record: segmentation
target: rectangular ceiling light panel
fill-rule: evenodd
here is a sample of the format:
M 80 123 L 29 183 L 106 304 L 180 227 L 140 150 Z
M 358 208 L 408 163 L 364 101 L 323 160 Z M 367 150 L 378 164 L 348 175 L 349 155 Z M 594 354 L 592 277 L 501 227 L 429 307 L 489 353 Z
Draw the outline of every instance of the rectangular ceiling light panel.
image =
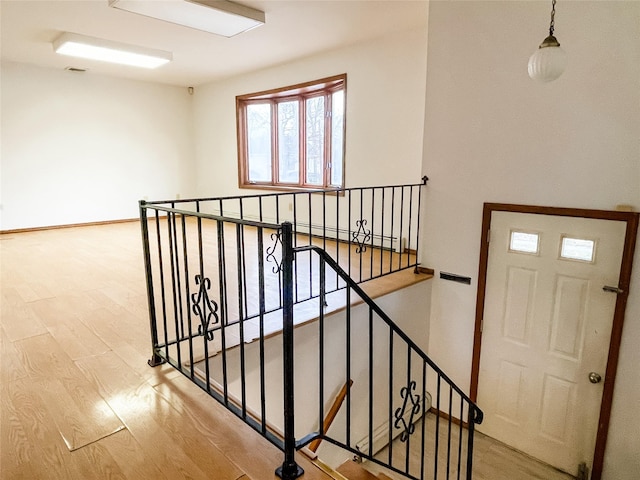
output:
M 172 60 L 172 54 L 169 52 L 142 47 L 66 32 L 56 39 L 53 43 L 55 53 L 82 58 L 145 68 L 156 68 L 167 63 Z
M 265 14 L 261 11 L 225 0 L 109 0 L 109 6 L 176 24 L 227 37 L 231 37 L 261 25 L 265 23 Z

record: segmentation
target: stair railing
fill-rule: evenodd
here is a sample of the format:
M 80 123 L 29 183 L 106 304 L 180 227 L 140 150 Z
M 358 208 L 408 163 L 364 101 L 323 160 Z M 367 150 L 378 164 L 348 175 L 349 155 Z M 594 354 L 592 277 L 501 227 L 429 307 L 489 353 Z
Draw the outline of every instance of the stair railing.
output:
M 358 283 L 402 269 L 417 268 L 420 201 L 423 184 L 355 189 L 339 192 L 313 192 L 252 196 L 247 200 L 237 197 L 156 202 L 139 202 L 152 344 L 151 367 L 167 362 L 284 452 L 284 461 L 276 473 L 286 480 L 293 480 L 303 473 L 295 460 L 295 451 L 315 440 L 324 440 L 411 478 L 427 478 L 424 464 L 418 475 L 407 466 L 417 419 L 435 411 L 435 457 L 446 451 L 446 467 L 435 466 L 435 471 L 458 471 L 464 463 L 470 480 L 474 423 L 481 421 L 481 412 L 359 287 Z M 318 325 L 315 356 L 318 371 L 317 432 L 306 423 L 294 382 L 299 351 L 294 351 L 294 339 Z M 367 375 L 347 387 L 344 421 L 337 421 L 331 429 L 322 429 L 325 404 L 337 379 L 339 385 L 367 370 Z M 336 326 L 334 317 L 325 315 L 326 303 L 341 294 L 348 307 L 337 330 L 346 332 L 338 347 L 327 333 Z M 351 305 L 357 297 L 366 305 L 369 327 L 367 335 L 353 335 L 353 328 L 360 328 L 355 312 L 364 307 Z M 376 425 L 385 409 L 388 458 L 382 462 L 376 453 L 381 437 Z M 301 327 L 297 308 L 316 303 L 318 321 Z M 343 379 L 330 378 L 324 361 L 344 355 Z M 405 447 L 406 467 L 399 466 L 394 439 L 398 434 Z M 363 432 L 355 402 L 368 405 L 368 425 Z M 390 386 L 382 396 L 373 387 L 383 383 L 378 375 L 386 375 Z M 436 392 L 435 407 L 426 409 L 426 391 Z M 291 221 L 271 222 L 284 218 L 283 208 L 294 213 Z M 307 217 L 303 220 L 294 215 L 304 202 Z M 366 338 L 367 354 L 362 354 L 358 345 Z M 329 247 L 331 240 L 345 249 Z M 377 398 L 387 399 L 383 410 Z M 376 332 L 382 327 L 386 332 L 382 338 Z M 371 368 L 362 369 L 362 357 Z M 443 446 L 438 433 L 447 435 Z M 422 443 L 427 446 L 422 422 Z M 321 235 L 331 230 L 333 238 Z M 334 431 L 343 428 L 342 437 Z
M 329 343 L 341 343 L 344 355 L 341 373 L 346 389 L 346 410 L 341 426 L 330 431 L 321 428 L 296 442 L 297 449 L 321 439 L 351 452 L 359 459 L 366 459 L 415 480 L 446 478 L 472 479 L 474 427 L 482 421 L 482 411 L 400 328 L 323 249 L 313 246 L 294 248 L 296 254 L 312 251 L 320 259 L 321 285 L 328 269 L 336 273 L 345 283 L 346 308 L 343 315 L 325 316 L 325 292 L 321 291 L 318 306 L 317 338 L 319 407 L 317 424 L 322 426 L 325 413 L 325 385 L 335 383 L 336 369 L 335 348 L 328 348 Z M 435 398 L 435 405 L 427 407 L 429 391 Z M 336 329 L 342 329 L 344 333 L 337 341 Z M 418 466 L 411 461 L 411 457 L 421 459 Z M 427 424 L 427 413 L 434 418 Z M 425 464 L 425 458 L 430 458 L 431 464 Z M 295 369 L 293 362 L 288 368 Z

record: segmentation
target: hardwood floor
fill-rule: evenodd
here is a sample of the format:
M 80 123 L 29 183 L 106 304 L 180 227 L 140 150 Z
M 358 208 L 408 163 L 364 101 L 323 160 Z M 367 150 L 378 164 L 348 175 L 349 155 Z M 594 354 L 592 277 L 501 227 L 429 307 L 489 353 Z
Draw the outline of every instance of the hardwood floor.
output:
M 274 471 L 282 462 L 282 453 L 167 365 L 151 369 L 146 363 L 150 350 L 139 224 L 122 224 L 0 235 L 1 284 L 0 369 L 1 387 L 0 478 L 5 479 L 204 479 L 275 479 Z M 309 479 L 329 478 L 301 455 L 299 461 Z
M 172 368 L 165 365 L 151 369 L 146 363 L 150 352 L 146 295 L 139 224 L 135 222 L 0 235 L 0 479 L 82 479 L 177 479 L 256 480 L 276 478 L 273 470 L 282 463 L 282 453 Z M 530 467 L 521 467 L 518 455 L 489 443 L 484 448 L 479 440 L 476 457 L 477 479 L 554 478 L 530 474 Z M 331 478 L 301 454 L 297 457 L 307 480 Z

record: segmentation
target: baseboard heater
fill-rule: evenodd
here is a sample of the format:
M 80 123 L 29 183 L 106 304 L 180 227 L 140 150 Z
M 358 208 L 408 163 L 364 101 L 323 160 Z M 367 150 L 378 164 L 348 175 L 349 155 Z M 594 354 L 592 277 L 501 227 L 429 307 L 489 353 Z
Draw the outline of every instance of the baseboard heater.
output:
M 296 234 L 303 236 L 308 235 L 318 238 L 326 237 L 327 239 L 342 242 L 355 243 L 364 240 L 364 234 L 357 235 L 357 228 L 351 230 L 332 226 L 325 226 L 300 222 L 296 222 L 294 226 Z M 406 238 L 389 235 L 383 235 L 376 233 L 369 233 L 369 237 L 365 245 L 370 246 L 371 239 L 373 239 L 373 247 L 385 250 L 390 250 L 397 253 L 404 253 L 407 247 L 406 242 Z M 293 223 L 292 219 L 282 218 L 278 221 L 274 218 L 261 218 L 257 215 L 249 214 L 244 214 L 244 219 L 249 220 L 275 224 L 285 221 L 289 221 Z M 226 217 L 241 219 L 239 212 L 225 212 Z M 355 239 L 352 237 L 356 235 Z
M 389 422 L 383 422 L 383 423 L 374 428 L 372 433 L 373 437 L 373 442 L 372 455 L 374 456 L 389 444 Z M 424 397 L 424 408 L 421 408 L 418 415 L 414 415 L 413 420 L 414 424 L 422 418 L 423 412 L 429 412 L 432 406 L 432 398 L 430 392 L 425 392 Z M 368 435 L 356 443 L 356 449 L 361 452 L 369 454 L 369 437 Z M 402 430 L 394 428 L 391 437 L 392 442 L 402 433 Z M 411 417 L 411 412 L 409 408 L 404 414 L 403 417 L 406 423 L 408 423 Z

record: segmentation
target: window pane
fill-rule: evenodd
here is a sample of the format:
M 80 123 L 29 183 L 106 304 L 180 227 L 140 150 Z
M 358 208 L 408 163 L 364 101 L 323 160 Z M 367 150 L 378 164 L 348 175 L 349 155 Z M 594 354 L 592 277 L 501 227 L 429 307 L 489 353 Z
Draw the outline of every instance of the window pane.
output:
M 595 242 L 592 240 L 575 238 L 565 237 L 563 235 L 561 246 L 561 257 L 566 259 L 583 261 L 588 262 L 592 262 L 594 259 Z
M 509 250 L 512 252 L 516 252 L 534 254 L 538 254 L 539 244 L 539 235 L 535 233 L 516 231 L 511 231 Z
M 344 91 L 340 90 L 332 94 L 332 107 L 331 130 L 332 134 L 331 139 L 331 169 L 330 186 L 342 186 L 343 172 L 344 138 Z
M 299 183 L 299 105 L 298 101 L 278 103 L 278 130 L 279 182 L 288 183 Z
M 270 182 L 272 177 L 271 168 L 271 113 L 270 104 L 249 104 L 246 110 L 247 114 L 248 160 L 248 180 L 251 182 Z
M 323 167 L 324 145 L 324 120 L 325 114 L 324 95 L 306 99 L 306 183 L 314 185 L 323 185 Z

